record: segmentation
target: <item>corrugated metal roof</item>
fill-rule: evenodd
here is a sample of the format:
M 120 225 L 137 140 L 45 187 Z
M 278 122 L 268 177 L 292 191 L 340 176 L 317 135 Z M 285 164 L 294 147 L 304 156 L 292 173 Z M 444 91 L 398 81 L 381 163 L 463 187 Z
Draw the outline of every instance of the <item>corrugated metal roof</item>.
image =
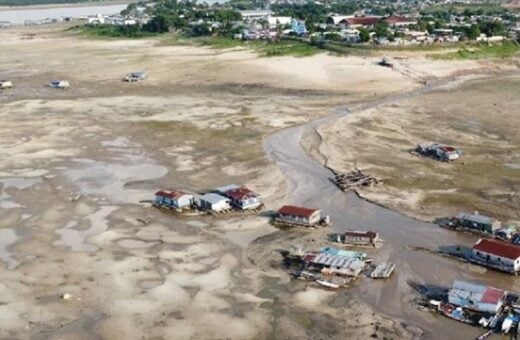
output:
M 249 198 L 258 197 L 260 196 L 256 193 L 245 187 L 241 187 L 235 189 L 229 190 L 225 192 L 225 195 L 234 199 L 235 200 L 241 200 Z
M 378 234 L 377 232 L 369 231 L 346 231 L 344 234 L 345 236 L 354 237 L 370 238 L 374 238 L 378 236 Z
M 505 291 L 497 288 L 461 281 L 455 281 L 452 288 L 449 293 L 450 295 L 464 299 L 476 303 L 481 303 L 498 304 L 505 294 Z
M 459 213 L 456 217 L 461 220 L 466 220 L 481 224 L 492 224 L 497 221 L 497 220 L 490 217 L 478 214 L 463 213 Z
M 494 240 L 484 239 L 479 239 L 472 248 L 475 250 L 480 251 L 495 255 L 501 257 L 509 259 L 514 260 L 520 257 L 520 246 L 512 244 Z
M 319 210 L 288 205 L 286 205 L 277 211 L 281 214 L 295 216 L 303 217 L 308 218 L 314 214 L 314 213 Z
M 218 194 L 213 193 L 209 193 L 200 197 L 200 200 L 205 201 L 212 204 L 216 204 L 221 202 L 224 201 L 228 201 L 230 200 L 226 197 L 222 196 Z
M 186 195 L 191 195 L 179 190 L 161 190 L 155 193 L 156 196 L 166 197 L 172 199 L 178 199 Z
M 229 184 L 224 186 L 215 188 L 215 191 L 219 192 L 223 194 L 227 192 L 228 191 L 240 188 L 240 186 L 235 184 Z

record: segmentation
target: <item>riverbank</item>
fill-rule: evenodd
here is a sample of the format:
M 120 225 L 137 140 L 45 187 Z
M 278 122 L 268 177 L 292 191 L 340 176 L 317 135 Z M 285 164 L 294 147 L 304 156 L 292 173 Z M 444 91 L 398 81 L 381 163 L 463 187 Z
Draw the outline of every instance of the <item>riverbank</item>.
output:
M 519 103 L 515 95 L 519 87 L 518 68 L 512 63 L 490 68 L 482 74 L 469 75 L 452 85 L 409 100 L 356 110 L 352 115 L 319 130 L 324 142 L 315 148 L 321 153 L 320 159 L 326 159 L 327 165 L 338 171 L 347 171 L 357 167 L 383 180 L 384 184 L 369 189 L 362 188 L 357 191 L 362 197 L 378 204 L 402 211 L 413 217 L 429 221 L 454 215 L 461 211 L 478 211 L 510 223 L 519 222 L 516 194 L 520 185 L 520 175 L 517 167 L 520 142 L 511 127 L 520 123 L 512 112 Z M 464 151 L 461 160 L 448 164 L 413 155 L 409 152 L 418 144 L 431 141 L 454 145 Z M 357 141 L 346 151 L 343 145 L 353 138 Z
M 79 7 L 98 6 L 121 5 L 126 5 L 133 2 L 129 0 L 100 0 L 96 1 L 86 0 L 79 0 L 75 3 L 56 3 L 46 4 L 30 5 L 8 6 L 0 6 L 0 11 L 15 10 L 22 10 L 41 9 L 64 8 Z
M 0 159 L 0 216 L 5 242 L 0 242 L 0 273 L 3 277 L 0 338 L 126 338 L 239 339 L 279 337 L 296 338 L 447 338 L 455 332 L 463 339 L 474 335 L 470 329 L 421 314 L 412 306 L 413 292 L 406 282 L 410 279 L 447 286 L 456 277 L 488 281 L 498 287 L 520 290 L 512 278 L 491 274 L 485 277 L 467 267 L 414 252 L 405 245 L 432 248 L 450 242 L 470 245 L 475 239 L 414 220 L 339 191 L 329 180 L 330 172 L 303 151 L 300 140 L 322 124 L 333 124 L 351 108 L 389 97 L 400 101 L 402 94 L 421 89 L 432 72 L 436 77 L 483 66 L 475 61 L 430 61 L 422 54 L 400 55 L 403 68 L 399 71 L 377 65 L 383 55 L 339 57 L 322 53 L 308 58 L 283 57 L 261 58 L 254 51 L 167 44 L 159 39 L 87 39 L 62 30 L 62 26 L 12 28 L 0 31 L 0 48 L 12 52 L 0 55 L 0 78 L 12 80 L 15 88 L 1 92 Z M 230 183 L 244 184 L 262 195 L 268 214 L 286 203 L 321 208 L 332 217 L 332 231 L 374 229 L 385 239 L 385 246 L 373 254 L 374 260 L 396 262 L 396 273 L 386 284 L 363 276 L 348 289 L 332 293 L 294 281 L 280 262 L 280 250 L 299 245 L 312 250 L 320 246 L 329 230 L 279 230 L 271 226 L 267 216 L 175 216 L 138 202 L 151 199 L 158 189 L 174 188 L 201 191 Z M 120 81 L 126 73 L 144 69 L 149 76 L 145 81 L 131 84 Z M 51 79 L 66 79 L 72 87 L 59 91 L 45 86 Z

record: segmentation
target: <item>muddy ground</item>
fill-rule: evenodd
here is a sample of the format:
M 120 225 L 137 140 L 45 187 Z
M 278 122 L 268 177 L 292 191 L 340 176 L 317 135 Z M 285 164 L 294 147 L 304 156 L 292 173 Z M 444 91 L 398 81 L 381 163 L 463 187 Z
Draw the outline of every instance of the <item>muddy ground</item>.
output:
M 0 92 L 0 276 L 0 337 L 19 339 L 85 339 L 318 338 L 418 338 L 422 331 L 415 325 L 373 310 L 354 293 L 345 291 L 339 301 L 334 294 L 293 280 L 279 263 L 279 249 L 292 245 L 295 238 L 306 246 L 319 245 L 324 236 L 320 231 L 306 235 L 282 233 L 270 226 L 266 217 L 253 215 L 215 218 L 206 216 L 180 217 L 151 208 L 146 202 L 159 188 L 181 188 L 196 191 L 231 183 L 245 184 L 263 195 L 268 212 L 289 201 L 290 187 L 282 174 L 266 157 L 261 144 L 265 134 L 327 114 L 335 107 L 421 87 L 426 66 L 424 57 L 410 58 L 405 65 L 416 63 L 416 71 L 399 72 L 377 66 L 380 56 L 340 58 L 322 54 L 311 58 L 260 58 L 247 50 L 215 50 L 191 46 L 173 46 L 156 39 L 134 40 L 91 40 L 63 32 L 62 26 L 0 30 L 0 55 L 0 78 L 13 80 L 15 88 Z M 439 64 L 428 69 L 427 77 L 441 77 L 460 70 L 478 71 L 489 66 L 476 63 Z M 144 83 L 122 84 L 121 78 L 129 71 L 146 70 L 150 76 Z M 45 86 L 51 79 L 67 79 L 72 88 L 58 91 Z
M 519 107 L 520 103 L 520 78 L 517 71 L 505 75 L 469 80 L 440 88 L 432 92 L 406 100 L 360 111 L 320 130 L 325 140 L 320 150 L 327 158 L 328 165 L 339 170 L 347 170 L 357 167 L 384 180 L 384 185 L 359 191 L 366 198 L 417 217 L 430 220 L 453 215 L 461 211 L 472 212 L 477 211 L 510 223 L 520 221 L 520 140 L 518 134 L 520 123 Z M 438 142 L 454 146 L 463 150 L 463 157 L 458 161 L 447 163 L 414 155 L 409 152 L 419 143 Z

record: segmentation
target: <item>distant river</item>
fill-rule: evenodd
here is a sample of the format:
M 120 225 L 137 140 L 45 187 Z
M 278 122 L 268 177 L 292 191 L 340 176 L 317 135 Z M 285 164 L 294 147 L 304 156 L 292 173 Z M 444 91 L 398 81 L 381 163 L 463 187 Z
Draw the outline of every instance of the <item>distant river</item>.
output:
M 74 18 L 87 15 L 104 14 L 116 14 L 126 8 L 127 4 L 118 4 L 115 5 L 78 6 L 40 8 L 28 7 L 30 8 L 10 9 L 0 9 L 0 21 L 7 21 L 13 24 L 22 24 L 27 20 L 36 21 L 46 19 L 57 19 L 63 17 L 72 17 Z

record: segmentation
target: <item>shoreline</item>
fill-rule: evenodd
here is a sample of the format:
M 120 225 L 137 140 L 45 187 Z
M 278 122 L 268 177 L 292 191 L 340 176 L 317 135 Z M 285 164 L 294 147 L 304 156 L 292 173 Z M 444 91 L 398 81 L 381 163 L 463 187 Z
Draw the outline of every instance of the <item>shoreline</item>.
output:
M 90 1 L 74 3 L 65 3 L 61 4 L 57 3 L 53 4 L 29 5 L 11 6 L 0 6 L 0 11 L 12 11 L 35 10 L 43 9 L 64 8 L 76 8 L 98 6 L 105 6 L 118 5 L 129 4 L 135 2 L 134 0 L 103 0 L 99 1 Z
M 350 114 L 390 103 L 397 102 L 438 88 L 442 89 L 443 86 L 450 84 L 455 84 L 459 86 L 473 80 L 491 79 L 498 77 L 520 75 L 520 70 L 513 74 L 508 70 L 498 72 L 488 71 L 474 71 L 468 70 L 437 79 L 429 85 L 424 85 L 401 95 L 392 95 L 376 100 L 372 103 L 366 102 L 360 107 L 356 107 L 348 108 Z M 358 198 L 367 202 L 410 218 L 419 222 L 435 224 L 436 218 L 421 213 L 422 208 L 416 209 L 400 209 L 387 203 L 388 201 L 375 199 L 370 197 L 370 193 L 362 188 L 351 190 Z M 326 169 L 332 172 L 339 170 L 328 165 L 329 155 L 324 154 L 319 148 L 325 139 L 320 129 L 323 125 L 312 128 L 311 133 L 315 134 L 319 140 L 318 145 L 311 145 L 301 144 L 306 153 L 310 158 L 319 163 Z M 302 142 L 310 138 L 310 134 L 302 138 Z M 388 199 L 392 200 L 392 195 L 388 194 Z M 344 192 L 340 188 L 337 191 Z M 343 118 L 339 116 L 336 120 Z

